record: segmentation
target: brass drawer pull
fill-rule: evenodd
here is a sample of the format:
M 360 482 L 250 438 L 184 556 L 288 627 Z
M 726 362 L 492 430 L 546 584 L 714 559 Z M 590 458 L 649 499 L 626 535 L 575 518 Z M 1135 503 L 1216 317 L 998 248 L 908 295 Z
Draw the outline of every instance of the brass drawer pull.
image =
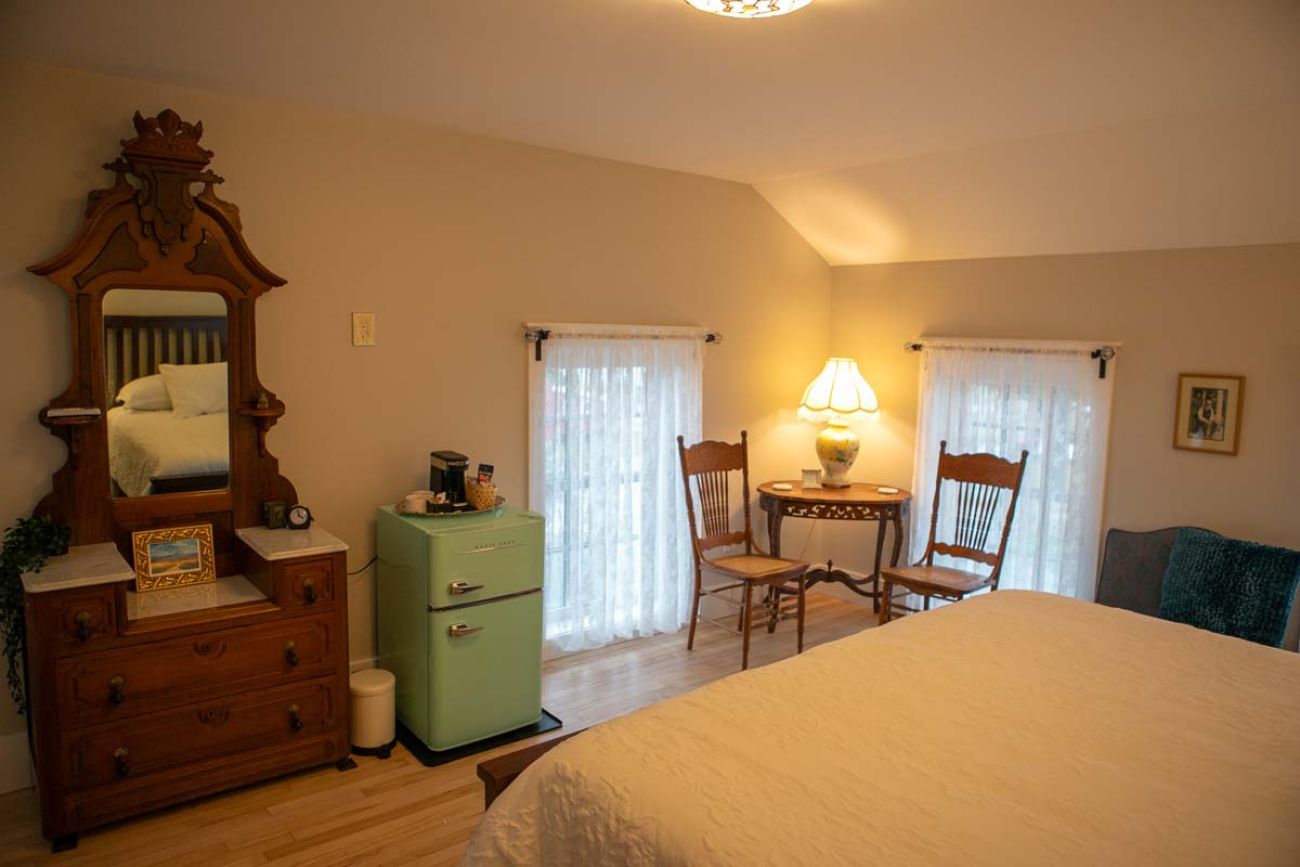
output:
M 115 675 L 109 679 L 108 683 L 109 689 L 109 699 L 110 703 L 116 706 L 122 704 L 125 699 L 125 691 L 124 693 L 125 679 L 123 675 Z
M 312 606 L 317 600 L 317 596 L 313 579 L 307 579 L 303 584 L 303 592 L 305 603 Z
M 114 768 L 115 772 L 118 777 L 126 777 L 129 773 L 129 751 L 124 747 L 119 747 L 114 754 Z
M 463 637 L 480 631 L 485 627 L 479 626 L 470 626 L 464 623 L 459 623 L 450 625 L 449 630 L 450 636 L 454 638 Z
M 288 641 L 285 645 L 285 649 L 284 654 L 286 663 L 291 667 L 296 667 L 300 661 L 294 641 Z
M 450 583 L 448 587 L 449 592 L 454 595 L 459 595 L 472 592 L 483 589 L 484 585 L 480 584 L 474 584 L 464 581 L 459 580 Z
M 296 704 L 289 707 L 288 711 L 290 727 L 295 731 L 301 731 L 304 725 L 300 714 L 299 708 Z
M 75 622 L 77 626 L 75 635 L 78 640 L 84 643 L 91 637 L 91 631 L 89 626 L 90 614 L 84 611 L 78 613 L 75 617 Z

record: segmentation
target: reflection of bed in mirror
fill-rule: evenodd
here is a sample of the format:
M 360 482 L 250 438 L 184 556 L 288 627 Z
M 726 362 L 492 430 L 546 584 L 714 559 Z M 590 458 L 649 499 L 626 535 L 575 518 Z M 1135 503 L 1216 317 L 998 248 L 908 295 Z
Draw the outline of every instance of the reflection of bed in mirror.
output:
M 110 473 L 114 496 L 140 496 L 227 488 L 229 481 L 229 429 L 224 362 L 227 354 L 227 324 L 225 316 L 104 315 L 109 410 L 107 416 Z M 175 367 L 188 365 L 205 366 L 221 373 L 210 375 L 206 406 L 173 406 L 167 377 L 176 375 Z M 196 375 L 204 368 L 194 367 L 179 373 Z M 180 378 L 187 383 L 196 379 L 187 375 Z

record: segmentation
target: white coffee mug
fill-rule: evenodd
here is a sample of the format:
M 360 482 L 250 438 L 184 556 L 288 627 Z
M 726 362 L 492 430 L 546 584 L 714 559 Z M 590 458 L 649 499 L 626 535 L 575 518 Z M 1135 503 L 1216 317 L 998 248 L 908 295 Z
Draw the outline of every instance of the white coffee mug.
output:
M 417 492 L 404 497 L 402 503 L 402 510 L 409 513 L 419 513 L 427 511 L 428 498 L 425 494 Z

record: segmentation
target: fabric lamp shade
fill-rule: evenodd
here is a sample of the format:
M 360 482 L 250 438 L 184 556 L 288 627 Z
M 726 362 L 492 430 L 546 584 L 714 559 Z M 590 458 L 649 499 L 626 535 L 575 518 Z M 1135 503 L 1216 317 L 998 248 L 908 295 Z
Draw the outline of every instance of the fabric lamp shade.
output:
M 805 390 L 799 409 L 800 416 L 807 421 L 826 422 L 827 426 L 816 439 L 816 451 L 823 470 L 822 487 L 845 488 L 851 484 L 848 474 L 860 450 L 860 440 L 848 426 L 848 418 L 878 412 L 878 403 L 874 391 L 861 375 L 855 360 L 850 358 L 833 357 L 828 359 L 822 371 Z
M 806 388 L 799 409 L 800 417 L 810 421 L 826 421 L 837 416 L 844 417 L 878 412 L 878 403 L 874 391 L 862 376 L 854 359 L 838 357 L 828 359 L 822 371 Z

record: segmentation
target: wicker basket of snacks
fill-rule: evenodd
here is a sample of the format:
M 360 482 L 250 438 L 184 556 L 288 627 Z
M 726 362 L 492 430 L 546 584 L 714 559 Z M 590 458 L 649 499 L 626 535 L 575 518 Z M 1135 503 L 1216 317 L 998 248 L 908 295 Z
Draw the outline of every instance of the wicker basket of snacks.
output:
M 494 483 L 481 484 L 477 480 L 467 477 L 465 483 L 466 500 L 474 511 L 482 511 L 494 508 L 497 504 L 497 489 Z

